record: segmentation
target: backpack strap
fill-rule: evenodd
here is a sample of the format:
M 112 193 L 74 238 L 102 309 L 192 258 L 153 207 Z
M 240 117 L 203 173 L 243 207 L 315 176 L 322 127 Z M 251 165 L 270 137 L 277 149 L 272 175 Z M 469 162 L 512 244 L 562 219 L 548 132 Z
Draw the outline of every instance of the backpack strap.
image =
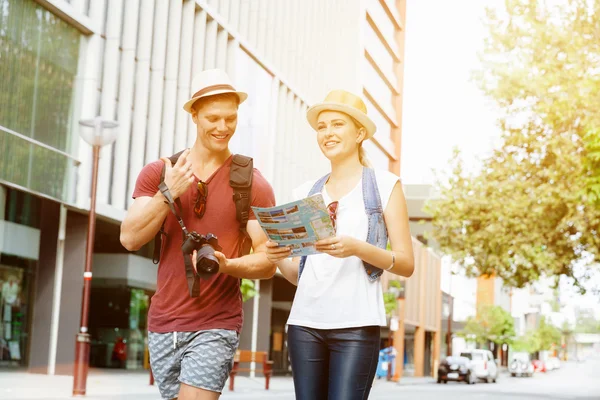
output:
M 249 213 L 251 200 L 250 196 L 251 192 L 253 173 L 253 158 L 236 154 L 232 158 L 232 165 L 230 171 L 230 185 L 234 191 L 233 198 L 236 208 L 236 218 L 240 224 L 240 230 L 244 236 L 243 242 L 239 252 L 239 256 L 249 254 L 252 244 L 246 228 L 249 217 Z M 162 236 L 167 234 L 164 230 L 164 220 L 161 228 L 155 237 L 153 257 L 153 263 L 158 264 L 160 260 L 162 241 Z M 172 165 L 176 163 L 183 151 L 168 157 Z M 166 166 L 163 165 L 160 179 L 160 183 L 164 182 Z
M 162 235 L 166 236 L 166 232 L 164 230 L 164 220 L 159 231 L 156 235 L 154 240 L 153 263 L 158 264 L 160 260 L 162 241 Z M 170 162 L 171 160 L 171 165 L 175 165 L 183 151 L 181 151 L 169 157 Z M 166 166 L 163 162 L 160 178 L 159 185 L 164 182 Z
M 251 192 L 253 173 L 253 158 L 238 154 L 234 154 L 232 161 L 232 165 L 230 171 L 230 185 L 234 190 L 233 198 L 236 209 L 236 218 L 240 224 L 240 230 L 244 236 L 243 242 L 239 252 L 239 256 L 249 254 L 252 244 L 247 231 L 247 224 L 249 217 L 251 198 Z

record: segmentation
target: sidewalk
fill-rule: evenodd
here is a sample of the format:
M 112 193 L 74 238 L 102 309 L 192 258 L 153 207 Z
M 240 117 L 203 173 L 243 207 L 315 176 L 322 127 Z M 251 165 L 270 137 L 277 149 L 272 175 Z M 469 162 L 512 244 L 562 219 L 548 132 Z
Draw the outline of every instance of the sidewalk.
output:
M 95 369 L 90 371 L 87 382 L 87 395 L 81 398 L 93 400 L 123 400 L 127 399 L 156 400 L 160 399 L 156 385 L 149 386 L 149 373 L 140 371 L 106 370 Z M 73 380 L 71 376 L 52 376 L 37 374 L 32 374 L 21 371 L 1 371 L 0 376 L 0 399 L 13 400 L 37 399 L 54 400 L 73 399 L 71 395 Z M 228 400 L 255 399 L 261 399 L 294 400 L 293 382 L 291 377 L 276 377 L 272 378 L 269 392 L 264 390 L 264 377 L 252 378 L 236 377 L 234 392 L 229 391 L 227 385 L 220 399 Z M 434 383 L 433 378 L 422 378 L 404 377 L 399 384 L 381 379 L 374 382 L 372 395 L 399 390 L 399 386 L 408 386 Z

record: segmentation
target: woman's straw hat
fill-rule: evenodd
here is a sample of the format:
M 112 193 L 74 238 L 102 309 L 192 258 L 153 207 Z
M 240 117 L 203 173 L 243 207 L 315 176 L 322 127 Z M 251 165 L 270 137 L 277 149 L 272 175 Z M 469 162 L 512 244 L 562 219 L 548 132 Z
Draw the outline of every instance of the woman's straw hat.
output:
M 334 90 L 329 93 L 323 102 L 314 105 L 307 110 L 307 120 L 313 129 L 317 130 L 318 117 L 321 112 L 326 111 L 336 111 L 344 113 L 350 116 L 356 120 L 366 129 L 367 133 L 365 139 L 366 140 L 372 137 L 376 131 L 376 127 L 372 120 L 368 117 L 365 103 L 360 97 L 343 90 Z

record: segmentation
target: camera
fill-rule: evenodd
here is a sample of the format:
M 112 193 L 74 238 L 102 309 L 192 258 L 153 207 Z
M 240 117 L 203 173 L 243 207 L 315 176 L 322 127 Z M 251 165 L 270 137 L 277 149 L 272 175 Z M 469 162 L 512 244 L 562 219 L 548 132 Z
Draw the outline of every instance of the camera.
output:
M 196 267 L 198 276 L 202 278 L 208 278 L 219 271 L 219 262 L 213 252 L 222 250 L 218 243 L 218 238 L 210 232 L 204 236 L 194 231 L 187 234 L 186 239 L 181 247 L 184 254 L 192 254 L 194 250 L 197 250 L 197 260 Z

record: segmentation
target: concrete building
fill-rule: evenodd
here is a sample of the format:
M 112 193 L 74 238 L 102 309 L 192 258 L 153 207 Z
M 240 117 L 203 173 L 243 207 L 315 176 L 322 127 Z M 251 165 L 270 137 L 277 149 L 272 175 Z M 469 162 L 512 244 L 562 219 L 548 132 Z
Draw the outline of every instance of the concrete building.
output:
M 27 367 L 31 372 L 72 374 L 74 339 L 80 320 L 88 211 L 90 207 L 91 148 L 79 137 L 79 120 L 98 116 L 119 121 L 117 142 L 102 149 L 97 198 L 97 219 L 89 329 L 92 336 L 91 365 L 98 367 L 111 367 L 111 349 L 119 336 L 128 339 L 127 369 L 143 368 L 147 308 L 155 287 L 156 267 L 151 261 L 151 244 L 132 254 L 119 244 L 119 226 L 130 203 L 136 176 L 145 164 L 191 145 L 195 137 L 194 125 L 181 107 L 189 95 L 192 76 L 202 69 L 218 67 L 227 70 L 239 88 L 249 93 L 249 100 L 240 107 L 238 130 L 231 143 L 232 149 L 254 157 L 255 165 L 274 186 L 278 203 L 290 200 L 293 187 L 322 175 L 328 167 L 305 120 L 305 110 L 336 87 L 362 94 L 379 132 L 365 146 L 374 165 L 400 174 L 405 0 L 172 0 L 0 0 L 0 77 L 0 148 L 5 156 L 0 161 L 0 286 L 3 300 L 0 346 L 0 367 Z M 406 283 L 406 298 L 402 301 L 405 320 L 395 336 L 397 345 L 415 349 L 408 364 L 417 376 L 430 372 L 437 359 L 439 344 L 439 261 L 433 253 L 416 243 L 418 273 Z M 241 348 L 269 351 L 278 371 L 287 371 L 284 324 L 295 289 L 278 276 L 271 280 L 256 282 L 259 295 L 246 303 Z

